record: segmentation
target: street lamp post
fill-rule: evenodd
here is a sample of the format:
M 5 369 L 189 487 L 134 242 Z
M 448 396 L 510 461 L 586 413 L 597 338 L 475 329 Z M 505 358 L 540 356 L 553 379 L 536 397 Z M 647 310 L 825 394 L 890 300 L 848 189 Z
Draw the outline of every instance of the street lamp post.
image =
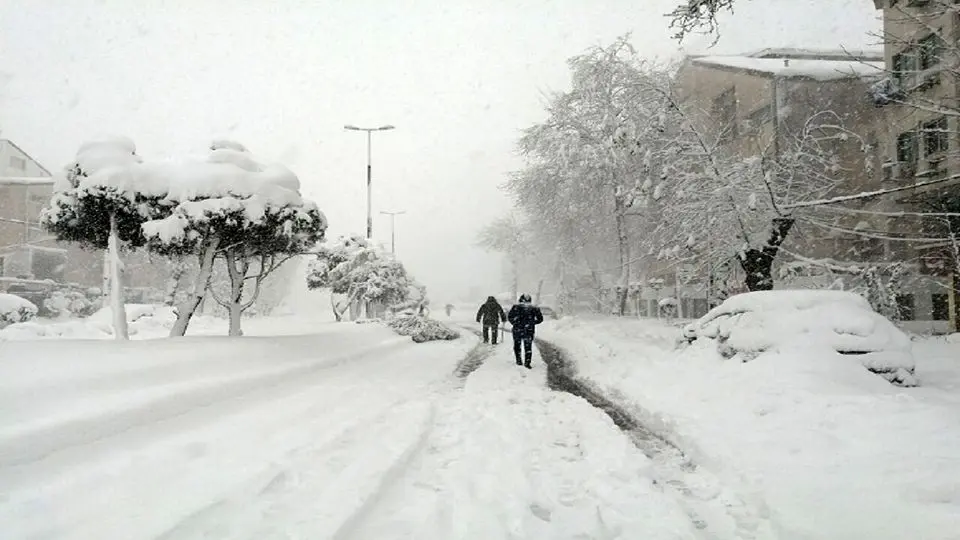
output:
M 398 211 L 392 212 L 382 211 L 379 213 L 390 216 L 391 228 L 391 253 L 395 256 L 395 219 L 396 215 L 401 215 L 407 213 L 404 211 Z
M 372 196 L 371 192 L 372 174 L 372 154 L 371 150 L 372 136 L 372 132 L 377 131 L 385 131 L 395 129 L 394 125 L 386 125 L 374 128 L 364 128 L 351 125 L 345 125 L 343 129 L 355 131 L 365 131 L 367 135 L 367 228 L 366 239 L 372 239 Z

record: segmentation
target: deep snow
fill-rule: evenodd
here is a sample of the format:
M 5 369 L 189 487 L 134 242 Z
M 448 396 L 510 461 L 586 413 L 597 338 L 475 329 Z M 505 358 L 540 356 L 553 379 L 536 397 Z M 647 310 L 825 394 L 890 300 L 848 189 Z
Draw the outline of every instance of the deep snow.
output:
M 780 539 L 871 540 L 917 538 L 940 540 L 960 538 L 960 346 L 935 337 L 918 343 L 915 351 L 921 388 L 897 388 L 864 369 L 856 360 L 827 352 L 820 355 L 767 353 L 747 363 L 724 361 L 710 344 L 674 352 L 679 329 L 650 320 L 566 319 L 545 325 L 540 336 L 565 348 L 578 363 L 579 375 L 624 403 L 647 424 L 683 449 L 696 463 L 709 469 L 756 508 L 766 512 Z
M 507 347 L 501 346 L 468 378 L 457 377 L 456 365 L 477 342 L 474 338 L 418 345 L 378 324 L 320 323 L 289 316 L 262 320 L 250 328 L 284 335 L 236 338 L 208 337 L 118 342 L 99 340 L 13 340 L 0 342 L 0 523 L 7 538 L 124 539 L 410 538 L 427 539 L 484 538 L 698 538 L 693 524 L 676 499 L 653 484 L 649 460 L 600 412 L 579 399 L 545 389 L 543 364 L 530 371 L 514 365 Z
M 462 342 L 416 345 L 380 326 L 344 324 L 315 335 L 234 339 L 204 338 L 123 343 L 88 341 L 5 342 L 0 353 L 0 521 L 9 538 L 154 538 L 174 529 L 204 508 L 221 505 L 249 490 L 261 490 L 272 478 L 301 465 L 310 467 L 313 455 L 327 445 L 343 445 L 343 434 L 406 403 L 451 371 L 455 360 L 468 345 Z M 367 443 L 351 450 L 371 453 L 391 435 L 374 429 L 365 433 Z M 400 414 L 393 432 L 411 429 Z

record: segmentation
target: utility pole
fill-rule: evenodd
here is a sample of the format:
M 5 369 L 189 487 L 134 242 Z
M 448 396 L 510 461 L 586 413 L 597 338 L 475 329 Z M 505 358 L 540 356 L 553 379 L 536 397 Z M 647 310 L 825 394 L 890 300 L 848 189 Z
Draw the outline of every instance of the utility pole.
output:
M 367 228 L 366 237 L 368 240 L 372 238 L 372 195 L 371 191 L 372 181 L 372 152 L 371 148 L 372 142 L 372 132 L 377 131 L 385 131 L 395 129 L 394 125 L 385 125 L 375 128 L 364 128 L 351 125 L 345 125 L 343 129 L 355 131 L 365 131 L 367 135 L 367 173 L 366 177 L 367 191 Z
M 391 253 L 395 256 L 396 253 L 395 248 L 395 219 L 396 215 L 401 215 L 407 213 L 404 211 L 396 211 L 392 212 L 382 211 L 379 213 L 390 216 L 391 228 Z

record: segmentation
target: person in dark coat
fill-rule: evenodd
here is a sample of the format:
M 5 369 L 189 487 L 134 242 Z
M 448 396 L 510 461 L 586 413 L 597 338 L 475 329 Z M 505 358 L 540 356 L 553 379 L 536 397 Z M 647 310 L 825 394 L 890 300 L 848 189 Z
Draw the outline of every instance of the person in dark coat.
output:
M 498 302 L 493 296 L 489 296 L 485 303 L 481 305 L 477 313 L 476 321 L 483 324 L 483 343 L 490 343 L 490 334 L 492 334 L 492 342 L 495 346 L 498 342 L 498 328 L 501 323 L 507 320 L 504 310 Z
M 514 352 L 517 365 L 523 365 L 528 368 L 532 368 L 531 364 L 532 358 L 532 348 L 536 325 L 544 321 L 543 315 L 539 307 L 533 305 L 530 296 L 526 294 L 522 294 L 519 299 L 519 303 L 511 307 L 507 318 L 511 324 L 514 343 Z M 523 361 L 521 364 L 521 349 L 523 349 Z

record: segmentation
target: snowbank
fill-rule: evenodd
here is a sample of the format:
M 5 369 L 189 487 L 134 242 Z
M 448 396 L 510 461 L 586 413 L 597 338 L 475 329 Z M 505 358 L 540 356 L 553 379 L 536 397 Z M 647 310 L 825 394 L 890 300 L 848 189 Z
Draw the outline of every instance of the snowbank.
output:
M 578 365 L 580 375 L 625 403 L 644 422 L 683 449 L 697 463 L 712 470 L 754 506 L 768 514 L 783 538 L 849 540 L 956 539 L 960 507 L 960 461 L 956 460 L 960 441 L 960 362 L 960 346 L 943 340 L 918 345 L 917 370 L 921 378 L 932 379 L 926 388 L 898 389 L 860 367 L 854 359 L 829 351 L 804 356 L 795 350 L 766 352 L 747 364 L 724 361 L 710 344 L 696 344 L 679 352 L 673 349 L 678 330 L 654 321 L 603 319 L 566 319 L 545 324 L 540 336 L 566 349 Z

